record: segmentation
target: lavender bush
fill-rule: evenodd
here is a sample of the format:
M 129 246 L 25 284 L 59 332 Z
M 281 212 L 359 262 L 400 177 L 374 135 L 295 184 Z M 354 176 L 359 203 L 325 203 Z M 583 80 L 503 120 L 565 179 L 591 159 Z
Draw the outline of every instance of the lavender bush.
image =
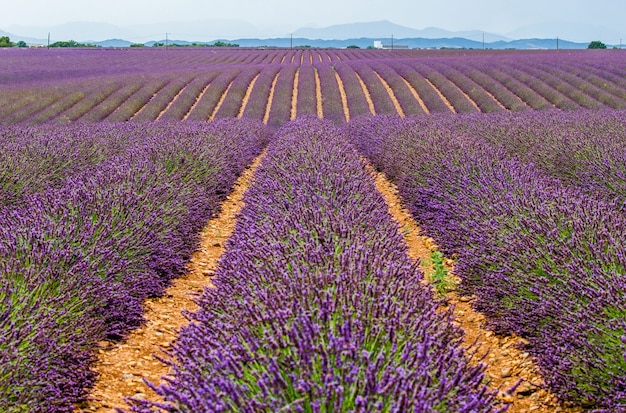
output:
M 291 113 L 291 106 L 295 75 L 298 66 L 294 65 L 287 65 L 282 67 L 275 86 L 273 101 L 272 100 L 268 121 L 268 126 L 277 127 L 289 121 Z
M 482 383 L 483 365 L 470 367 L 459 344 L 462 333 L 452 325 L 450 312 L 439 312 L 431 290 L 421 284 L 422 273 L 407 256 L 405 242 L 358 154 L 329 122 L 302 118 L 283 127 L 275 138 L 244 200 L 245 204 L 216 274 L 214 289 L 205 290 L 199 301 L 201 309 L 190 316 L 192 323 L 183 329 L 174 346 L 173 377 L 156 390 L 168 401 L 161 405 L 134 399 L 135 412 L 148 412 L 161 409 L 172 412 L 268 411 L 353 412 L 381 411 L 484 412 L 502 411 L 500 404 Z
M 326 62 L 321 64 L 315 65 L 314 69 L 319 77 L 320 81 L 320 86 L 322 97 L 322 106 L 324 118 L 332 121 L 336 123 L 342 123 L 346 121 L 346 117 L 343 108 L 337 81 L 332 66 Z
M 226 118 L 234 118 L 238 116 L 244 97 L 249 86 L 253 79 L 260 73 L 260 69 L 255 66 L 251 66 L 244 69 L 234 80 L 222 105 L 215 115 L 215 119 Z
M 351 118 L 357 116 L 371 114 L 362 86 L 357 77 L 353 68 L 344 63 L 340 63 L 332 66 L 332 70 L 338 74 L 343 84 L 346 96 L 349 112 Z
M 387 90 L 371 67 L 365 62 L 356 62 L 351 64 L 351 66 L 356 73 L 360 76 L 370 94 L 375 110 L 376 114 L 397 114 L 396 110 Z
M 113 149 L 103 150 L 111 155 L 99 163 L 82 160 L 83 165 L 92 165 L 58 180 L 57 185 L 25 196 L 19 206 L 9 205 L 0 210 L 0 385 L 0 410 L 4 412 L 71 412 L 74 404 L 85 397 L 85 389 L 93 382 L 94 374 L 88 370 L 95 345 L 99 340 L 120 338 L 142 321 L 142 299 L 161 294 L 170 279 L 183 272 L 185 262 L 198 243 L 198 233 L 229 191 L 237 176 L 260 150 L 265 139 L 263 126 L 257 122 L 220 121 L 213 124 L 136 124 L 129 148 L 116 155 Z M 92 154 L 79 149 L 72 154 L 77 158 Z M 86 126 L 80 126 L 79 136 L 90 129 Z M 106 146 L 106 138 L 92 140 Z M 41 132 L 50 133 L 55 128 L 48 126 Z M 92 132 L 97 135 L 100 129 L 93 128 Z
M 297 100 L 297 116 L 317 115 L 317 105 L 316 84 L 314 67 L 310 65 L 299 67 L 298 97 Z
M 264 118 L 272 84 L 275 77 L 280 71 L 280 65 L 267 65 L 261 72 L 250 95 L 249 101 L 242 116 L 249 119 L 263 120 Z
M 488 141 L 475 132 L 489 127 L 477 125 L 475 117 L 408 119 L 379 118 L 371 121 L 362 120 L 349 126 L 355 141 L 370 159 L 397 181 L 404 200 L 422 228 L 435 238 L 446 254 L 457 256 L 456 272 L 462 279 L 462 291 L 477 295 L 475 306 L 489 317 L 491 327 L 500 332 L 514 332 L 528 339 L 527 351 L 534 356 L 548 385 L 562 399 L 615 412 L 626 409 L 626 287 L 625 256 L 626 216 L 611 202 L 573 185 L 569 185 L 511 154 L 516 142 L 523 144 L 524 140 L 507 142 L 502 146 Z M 509 129 L 505 117 L 482 117 L 480 121 L 492 126 L 506 142 Z M 575 115 L 533 114 L 554 125 L 570 121 Z M 524 115 L 515 117 L 530 136 L 539 129 L 533 121 L 523 123 Z M 619 115 L 609 111 L 607 118 Z M 583 116 L 578 126 L 584 128 Z M 544 135 L 534 137 L 544 142 Z M 601 112 L 592 112 L 599 118 Z

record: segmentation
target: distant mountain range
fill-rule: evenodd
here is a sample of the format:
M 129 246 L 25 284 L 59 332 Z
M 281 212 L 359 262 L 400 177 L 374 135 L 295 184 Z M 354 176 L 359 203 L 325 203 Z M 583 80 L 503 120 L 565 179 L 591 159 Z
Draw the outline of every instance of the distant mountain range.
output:
M 430 27 L 423 29 L 416 29 L 395 24 L 388 21 L 384 20 L 372 22 L 336 25 L 323 28 L 302 28 L 295 31 L 294 36 L 311 39 L 340 40 L 359 38 L 389 38 L 393 35 L 396 38 L 418 38 L 431 39 L 454 38 L 464 38 L 482 41 L 483 34 L 486 41 L 490 42 L 512 40 L 509 38 L 491 33 L 485 33 L 481 31 L 459 31 L 455 32 L 435 27 Z
M 166 29 L 157 34 L 164 24 L 136 26 L 131 28 L 120 27 L 103 23 L 85 23 L 77 22 L 49 28 L 19 27 L 21 33 L 51 33 L 51 41 L 72 40 L 104 47 L 128 47 L 133 43 L 142 43 L 151 47 L 155 42 L 185 45 L 196 43 L 210 44 L 218 40 L 238 44 L 242 47 L 295 47 L 302 46 L 336 48 L 355 46 L 363 48 L 373 45 L 376 40 L 391 44 L 392 37 L 395 45 L 404 45 L 410 48 L 432 49 L 449 48 L 480 49 L 484 48 L 495 49 L 554 49 L 558 46 L 556 38 L 532 38 L 514 39 L 496 34 L 479 31 L 468 31 L 454 32 L 434 27 L 416 29 L 384 21 L 336 25 L 323 28 L 301 28 L 279 37 L 253 37 L 237 36 L 237 33 L 245 33 L 254 31 L 254 27 L 238 24 L 241 22 L 220 20 L 189 23 L 170 23 L 168 27 L 176 29 L 168 32 L 170 37 L 165 38 Z M 14 41 L 22 40 L 29 44 L 47 45 L 47 39 L 20 35 L 0 30 L 0 36 L 8 36 Z M 568 49 L 581 49 L 587 47 L 588 42 L 575 42 L 559 39 L 559 48 Z M 207 37 L 207 32 L 221 32 L 225 35 L 211 38 Z M 520 33 L 531 33 L 529 29 L 520 29 Z M 180 34 L 183 30 L 187 34 Z

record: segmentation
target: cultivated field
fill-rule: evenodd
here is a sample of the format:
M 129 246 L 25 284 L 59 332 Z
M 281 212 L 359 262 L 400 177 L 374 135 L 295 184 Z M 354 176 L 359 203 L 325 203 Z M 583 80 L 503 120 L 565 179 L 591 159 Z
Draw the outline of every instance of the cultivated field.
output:
M 622 51 L 460 52 L 357 50 L 269 50 L 205 49 L 169 50 L 6 50 L 0 56 L 0 123 L 14 123 L 126 121 L 181 120 L 209 121 L 220 118 L 243 117 L 259 120 L 277 126 L 302 115 L 314 115 L 343 123 L 359 115 L 393 114 L 403 116 L 440 113 L 484 113 L 556 108 L 566 110 L 582 109 L 626 109 L 626 69 Z
M 250 50 L 205 48 L 198 49 L 76 50 L 0 50 L 0 412 L 104 412 L 116 407 L 135 412 L 505 412 L 626 412 L 626 54 L 620 51 L 419 51 L 284 49 Z M 174 334 L 165 363 L 171 369 L 166 381 L 154 384 L 148 398 L 140 356 L 119 380 L 128 388 L 127 405 L 116 405 L 89 393 L 97 385 L 102 353 L 115 353 L 143 323 L 148 298 L 171 296 L 167 286 L 191 269 L 194 251 L 206 252 L 207 245 L 225 248 L 214 269 L 199 271 L 207 281 L 187 326 L 161 325 L 158 336 Z M 261 162 L 244 193 L 242 206 L 228 240 L 201 231 L 220 212 L 241 174 L 256 160 Z M 418 264 L 411 253 L 409 225 L 401 224 L 375 183 L 374 169 L 382 171 L 419 227 L 429 254 Z M 470 311 L 457 312 L 445 302 L 467 303 L 486 318 L 473 332 L 464 331 Z M 467 339 L 473 333 L 482 344 L 495 346 L 490 356 Z

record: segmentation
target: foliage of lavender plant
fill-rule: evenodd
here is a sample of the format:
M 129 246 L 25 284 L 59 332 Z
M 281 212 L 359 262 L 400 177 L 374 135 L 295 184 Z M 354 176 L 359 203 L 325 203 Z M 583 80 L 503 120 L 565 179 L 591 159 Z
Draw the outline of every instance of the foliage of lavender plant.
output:
M 350 116 L 351 118 L 362 115 L 372 115 L 362 87 L 355 73 L 353 68 L 344 63 L 339 63 L 331 67 L 339 76 L 343 84 Z
M 264 67 L 260 74 L 250 95 L 249 101 L 242 116 L 249 119 L 263 120 L 266 110 L 273 81 L 275 77 L 282 67 L 276 64 L 272 64 Z
M 45 181 L 21 198 L 19 203 L 8 204 L 0 210 L 0 382 L 0 410 L 4 412 L 70 412 L 94 380 L 94 375 L 89 369 L 95 345 L 100 340 L 121 337 L 142 321 L 142 300 L 161 294 L 168 281 L 182 272 L 186 261 L 198 242 L 198 234 L 208 218 L 215 213 L 238 175 L 259 152 L 266 138 L 263 125 L 258 122 L 229 120 L 211 124 L 173 123 L 86 126 L 76 124 L 77 131 L 58 143 L 50 138 L 72 130 L 71 126 L 55 127 L 50 125 L 29 129 L 21 142 L 25 153 L 47 141 L 49 148 L 34 153 L 35 158 L 50 159 L 58 174 L 47 175 L 45 162 L 35 162 L 19 171 L 27 171 Z M 56 160 L 68 157 L 77 164 L 77 171 L 64 171 L 66 165 Z M 80 145 L 80 138 L 90 132 L 96 136 Z M 30 164 L 29 156 L 17 156 L 16 162 Z M 106 147 L 95 151 L 86 150 L 89 144 Z M 32 135 L 35 143 L 24 142 Z M 38 134 L 51 136 L 37 139 Z M 19 155 L 19 147 L 11 153 Z M 18 172 L 17 181 L 24 179 Z M 80 159 L 92 155 L 92 160 Z
M 299 78 L 297 104 L 297 116 L 317 115 L 317 98 L 316 91 L 315 70 L 312 65 L 307 65 L 299 68 Z
M 511 120 L 509 116 L 480 116 L 481 125 L 477 125 L 476 117 L 439 117 L 406 119 L 380 118 L 359 120 L 348 126 L 355 142 L 371 160 L 397 182 L 404 201 L 423 229 L 433 236 L 446 253 L 457 257 L 456 273 L 462 278 L 462 291 L 477 295 L 475 306 L 489 317 L 491 327 L 500 332 L 516 333 L 528 339 L 527 351 L 534 357 L 548 385 L 561 399 L 612 411 L 624 411 L 626 405 L 626 217 L 615 202 L 586 189 L 587 174 L 558 176 L 560 168 L 573 164 L 594 175 L 593 182 L 609 177 L 610 162 L 603 165 L 594 151 L 605 154 L 604 141 L 624 142 L 620 135 L 595 139 L 595 135 L 574 134 L 570 139 L 556 136 L 559 124 L 565 125 L 560 131 L 561 135 L 580 129 L 613 131 L 624 130 L 624 113 L 612 112 L 539 113 L 525 112 Z M 570 142 L 578 143 L 567 155 L 582 158 L 553 163 L 558 148 Z M 539 123 L 553 125 L 555 133 L 546 140 Z M 498 144 L 484 138 L 490 133 L 497 136 Z M 611 170 L 617 175 L 624 169 L 621 165 Z M 538 166 L 530 163 L 533 159 L 546 162 Z M 579 176 L 581 185 L 569 184 Z M 532 157 L 545 150 L 547 157 Z M 513 136 L 523 130 L 524 137 Z M 622 160 L 619 154 L 612 160 Z
M 417 114 L 421 109 L 404 81 L 412 86 L 431 113 L 451 113 L 442 96 L 459 112 L 465 113 L 502 111 L 499 103 L 509 111 L 556 108 L 571 110 L 586 109 L 626 108 L 626 84 L 622 53 L 596 53 L 592 51 L 542 52 L 520 51 L 441 51 L 409 50 L 392 52 L 379 50 L 221 50 L 183 49 L 167 51 L 146 49 L 142 50 L 110 50 L 8 51 L 0 63 L 0 124 L 87 121 L 138 121 L 156 119 L 183 119 L 208 121 L 229 84 L 232 88 L 216 118 L 239 116 L 238 105 L 254 74 L 264 71 L 269 66 L 284 73 L 279 78 L 275 106 L 279 112 L 270 116 L 272 125 L 277 126 L 289 120 L 291 95 L 282 85 L 296 70 L 314 65 L 320 75 L 325 111 L 333 121 L 341 121 L 341 101 L 331 66 L 336 68 L 344 82 L 352 117 L 368 113 L 369 109 L 355 74 L 359 73 L 370 93 L 376 114 L 393 113 L 395 109 L 373 70 L 387 80 L 406 114 Z M 303 85 L 301 96 L 312 97 L 310 80 Z M 311 116 L 310 99 L 300 115 Z M 177 100 L 172 99 L 184 88 Z
M 335 77 L 334 71 L 331 65 L 327 63 L 322 63 L 315 66 L 315 70 L 320 80 L 320 86 L 322 97 L 322 106 L 324 119 L 330 120 L 336 123 L 342 123 L 346 121 L 337 81 Z
M 483 364 L 471 368 L 460 345 L 461 331 L 453 326 L 450 312 L 439 312 L 430 289 L 421 284 L 422 273 L 409 257 L 397 223 L 390 218 L 387 206 L 356 151 L 330 122 L 303 117 L 281 128 L 255 176 L 253 185 L 244 196 L 245 204 L 215 275 L 215 288 L 205 290 L 198 302 L 201 310 L 189 316 L 193 323 L 183 328 L 173 350 L 173 375 L 157 391 L 168 401 L 162 405 L 133 399 L 134 411 L 205 412 L 237 411 L 246 412 L 361 412 L 378 411 L 401 412 L 503 412 L 503 408 L 483 383 Z
M 397 114 L 396 110 L 387 90 L 382 83 L 376 74 L 369 66 L 366 62 L 354 62 L 350 65 L 356 73 L 360 76 L 366 87 L 370 95 L 376 114 Z
M 295 75 L 298 66 L 294 65 L 286 65 L 281 70 L 275 86 L 273 99 L 270 110 L 268 124 L 273 127 L 278 127 L 290 119 L 292 99 Z
M 251 66 L 242 70 L 234 80 L 220 108 L 215 115 L 215 119 L 226 118 L 233 118 L 238 116 L 241 107 L 243 103 L 243 99 L 249 86 L 254 78 L 260 73 L 260 68 L 256 66 Z
M 418 103 L 407 85 L 405 80 L 391 67 L 387 63 L 378 61 L 369 62 L 370 67 L 387 82 L 393 91 L 401 107 L 406 115 L 413 115 L 424 114 L 424 111 Z

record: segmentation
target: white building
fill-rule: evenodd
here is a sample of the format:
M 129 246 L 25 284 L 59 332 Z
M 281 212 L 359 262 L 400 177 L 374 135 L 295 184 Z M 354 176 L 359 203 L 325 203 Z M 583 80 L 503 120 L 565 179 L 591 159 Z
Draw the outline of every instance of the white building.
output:
M 377 40 L 375 41 L 374 42 L 374 48 L 377 49 L 393 50 L 398 49 L 409 49 L 408 45 L 392 43 L 384 43 L 381 41 Z

